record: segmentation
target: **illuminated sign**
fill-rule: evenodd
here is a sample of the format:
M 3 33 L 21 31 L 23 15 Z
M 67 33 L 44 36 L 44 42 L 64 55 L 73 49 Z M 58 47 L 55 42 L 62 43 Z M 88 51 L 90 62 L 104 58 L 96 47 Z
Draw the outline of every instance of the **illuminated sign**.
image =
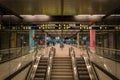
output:
M 43 24 L 37 25 L 31 26 L 33 25 L 28 25 L 14 26 L 9 26 L 11 27 L 7 26 L 2 26 L 0 23 L 0 30 L 120 30 L 120 25 L 96 25 L 93 27 L 87 25 L 75 24 Z

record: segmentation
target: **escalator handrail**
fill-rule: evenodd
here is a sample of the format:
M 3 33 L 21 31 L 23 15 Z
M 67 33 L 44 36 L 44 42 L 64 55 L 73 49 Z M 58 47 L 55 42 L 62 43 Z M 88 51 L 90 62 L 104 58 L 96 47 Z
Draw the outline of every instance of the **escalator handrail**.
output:
M 85 57 L 85 56 L 83 57 L 85 61 L 86 64 L 86 66 L 90 65 L 91 66 L 91 71 L 90 71 L 90 68 L 89 69 L 87 67 L 89 74 L 93 74 L 93 77 L 90 76 L 91 80 L 99 80 L 99 78 L 98 75 L 96 74 L 96 71 L 95 72 L 94 66 L 90 60 L 90 55 L 89 55 L 89 51 L 88 48 L 86 47 L 86 54 L 87 54 L 87 57 Z M 93 78 L 93 77 L 95 77 Z
M 50 80 L 51 72 L 53 60 L 53 58 L 55 55 L 55 48 L 52 47 L 50 50 L 49 55 L 48 64 L 46 76 L 45 80 Z
M 80 80 L 78 78 L 78 74 L 77 69 L 75 57 L 75 52 L 73 48 L 72 47 L 70 51 L 69 49 L 70 52 L 69 53 L 71 57 L 72 63 L 73 72 L 74 76 L 74 80 Z
M 38 65 L 40 60 L 43 55 L 44 54 L 40 54 L 39 56 L 36 55 L 40 53 L 36 53 L 35 59 L 33 61 L 31 66 L 32 66 L 26 79 L 27 80 L 34 80 L 34 78 Z

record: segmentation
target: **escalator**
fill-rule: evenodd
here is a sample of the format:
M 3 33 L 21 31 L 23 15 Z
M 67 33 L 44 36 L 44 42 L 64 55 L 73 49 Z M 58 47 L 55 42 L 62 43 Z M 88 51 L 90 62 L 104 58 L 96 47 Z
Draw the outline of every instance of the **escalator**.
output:
M 76 58 L 77 68 L 79 80 L 90 80 L 90 77 L 86 66 L 85 61 L 83 57 L 78 57 Z
M 69 57 L 54 57 L 53 60 L 52 69 L 51 76 L 51 80 L 74 80 L 73 75 L 72 65 L 71 58 Z
M 39 62 L 35 75 L 34 80 L 45 80 L 46 76 L 47 69 L 48 63 L 48 58 L 44 57 L 42 57 Z

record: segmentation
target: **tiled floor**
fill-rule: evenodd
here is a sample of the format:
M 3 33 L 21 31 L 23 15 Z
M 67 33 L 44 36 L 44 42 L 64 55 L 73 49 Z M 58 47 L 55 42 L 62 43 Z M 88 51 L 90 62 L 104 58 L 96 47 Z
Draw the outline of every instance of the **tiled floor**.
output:
M 56 50 L 56 54 L 55 57 L 68 57 L 69 55 L 69 48 L 72 46 L 70 45 L 66 45 L 65 43 L 64 48 L 60 48 L 60 44 L 55 44 L 57 45 L 53 46 Z M 83 52 L 83 51 L 73 46 L 74 50 L 75 50 L 75 54 L 76 56 L 80 56 Z M 46 57 L 47 57 L 49 53 L 50 47 L 46 47 L 44 53 Z

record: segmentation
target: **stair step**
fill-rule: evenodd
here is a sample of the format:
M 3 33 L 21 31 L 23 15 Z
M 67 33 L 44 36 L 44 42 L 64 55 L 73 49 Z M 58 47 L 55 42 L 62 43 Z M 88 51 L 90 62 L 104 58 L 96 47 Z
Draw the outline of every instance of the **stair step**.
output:
M 55 57 L 53 60 L 53 65 L 51 75 L 51 80 L 75 80 L 73 78 L 72 65 L 71 58 L 69 57 Z
M 60 72 L 61 71 L 68 72 L 72 72 L 72 69 L 52 69 L 52 71 Z
M 54 71 L 53 73 L 52 71 L 52 75 L 61 75 L 62 76 L 67 75 L 71 75 L 72 77 L 73 73 L 71 72 L 61 72 L 63 71 L 59 72 Z
M 73 76 L 51 76 L 52 79 L 62 79 L 60 80 L 65 79 L 73 79 Z
M 52 62 L 55 63 L 71 63 L 71 61 L 66 61 L 62 60 L 64 61 L 60 60 L 61 61 L 57 60 Z
M 54 66 L 51 68 L 56 69 L 72 69 L 72 66 Z
M 53 66 L 72 66 L 72 64 L 53 64 Z
M 60 65 L 65 66 L 63 65 L 67 66 L 71 66 L 73 64 L 63 63 L 53 63 L 53 67 L 55 65 L 56 67 L 57 65 L 60 66 L 58 65 L 62 66 Z
M 56 59 L 52 62 L 57 61 L 68 61 L 68 62 L 72 59 L 68 60 L 60 59 Z
M 54 59 L 72 59 L 69 57 L 54 57 Z

